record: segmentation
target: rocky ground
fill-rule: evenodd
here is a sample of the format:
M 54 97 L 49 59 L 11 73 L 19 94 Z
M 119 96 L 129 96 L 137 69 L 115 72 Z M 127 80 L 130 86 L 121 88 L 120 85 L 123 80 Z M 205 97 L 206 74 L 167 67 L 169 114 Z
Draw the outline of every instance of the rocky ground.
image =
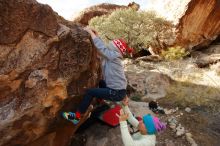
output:
M 220 142 L 219 138 L 220 136 L 220 116 L 219 112 L 214 111 L 209 109 L 210 108 L 198 106 L 190 107 L 173 106 L 173 103 L 169 99 L 165 101 L 158 101 L 162 104 L 160 106 L 164 108 L 166 114 L 155 114 L 163 121 L 167 123 L 167 128 L 164 132 L 157 134 L 157 142 L 156 146 L 218 146 Z M 99 121 L 94 121 L 96 122 L 89 124 L 87 128 L 81 129 L 74 137 L 72 142 L 72 146 L 111 146 L 113 145 L 118 146 L 122 146 L 122 144 L 119 127 L 110 127 L 104 124 Z M 140 104 L 139 108 L 133 113 L 142 111 L 149 112 L 147 108 L 147 103 L 139 102 L 132 102 L 132 107 L 133 112 L 136 105 Z
M 181 107 L 183 106 L 175 107 L 173 107 L 173 102 L 168 99 L 168 100 L 163 99 L 163 101 L 160 101 L 163 106 L 169 109 L 176 109 L 174 110 L 169 110 L 168 114 L 161 116 L 161 118 L 168 122 L 169 127 L 166 132 L 162 134 L 157 136 L 158 144 L 158 146 L 164 146 L 162 145 L 171 146 L 197 146 L 195 145 L 202 146 L 218 146 L 220 141 L 218 138 L 220 135 L 219 127 L 220 117 L 219 111 L 214 111 L 208 107 L 202 106 Z M 181 123 L 181 127 L 177 128 Z

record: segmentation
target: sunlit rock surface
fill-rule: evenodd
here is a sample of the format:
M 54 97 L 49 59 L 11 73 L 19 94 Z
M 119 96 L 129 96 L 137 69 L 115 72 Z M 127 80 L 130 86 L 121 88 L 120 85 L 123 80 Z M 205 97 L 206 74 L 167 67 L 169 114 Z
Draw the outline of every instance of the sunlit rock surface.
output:
M 173 21 L 174 24 L 176 24 L 178 23 L 180 18 L 184 15 L 188 7 L 188 3 L 192 0 L 174 0 L 176 1 L 170 0 L 165 0 L 167 1 L 161 0 L 152 0 L 154 1 L 149 1 L 149 4 L 147 6 L 147 10 L 154 10 L 160 15 L 164 17 L 169 20 Z
M 201 0 L 193 0 L 188 4 L 188 8 L 184 16 L 181 18 L 179 23 L 177 27 L 178 29 L 177 44 L 179 44 L 185 47 L 190 48 L 199 45 L 199 47 L 206 46 L 212 42 L 214 40 L 220 35 L 220 0 L 211 0 L 207 1 Z
M 149 9 L 151 9 L 156 10 L 159 14 L 172 21 L 173 21 L 173 23 L 177 25 L 177 39 L 175 43 L 176 45 L 180 45 L 188 49 L 190 49 L 195 46 L 199 46 L 197 48 L 204 46 L 206 46 L 209 44 L 219 36 L 220 32 L 220 1 L 218 0 L 183 0 L 185 1 L 179 0 L 174 0 L 176 1 L 169 0 L 165 1 L 161 0 L 154 0 L 156 1 L 151 1 L 149 5 Z
M 157 62 L 152 62 L 139 60 L 135 61 L 131 60 L 124 60 L 126 75 L 128 79 L 128 83 L 132 90 L 136 91 L 132 97 L 136 100 L 148 100 L 157 99 L 165 97 L 173 98 L 179 100 L 182 104 L 186 103 L 211 106 L 210 105 L 214 104 L 218 105 L 220 101 L 219 97 L 220 95 L 220 80 L 218 63 L 214 64 L 210 67 L 203 68 L 199 68 L 196 61 L 199 59 L 195 55 L 195 58 L 193 57 L 180 60 L 165 62 L 167 61 Z M 215 55 L 214 53 L 209 54 L 207 51 L 206 53 L 202 53 L 203 58 L 208 58 Z

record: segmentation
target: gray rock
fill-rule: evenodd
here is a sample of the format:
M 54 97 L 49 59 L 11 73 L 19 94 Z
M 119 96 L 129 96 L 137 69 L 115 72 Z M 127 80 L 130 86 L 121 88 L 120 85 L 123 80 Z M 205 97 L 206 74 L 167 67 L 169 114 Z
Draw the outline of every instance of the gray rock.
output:
M 176 109 L 171 109 L 167 110 L 169 109 L 164 109 L 165 114 L 170 115 L 168 114 L 176 113 L 174 112 L 178 111 L 178 107 L 174 108 Z
M 182 124 L 179 124 L 176 129 L 176 136 L 178 137 L 183 135 L 184 133 L 185 135 L 185 128 L 180 125 Z
M 217 63 L 213 65 L 211 65 L 211 69 L 215 71 L 217 75 L 220 75 L 220 62 Z
M 186 106 L 185 111 L 189 113 L 190 111 L 191 113 L 191 108 L 187 107 Z
M 142 100 L 144 100 L 149 99 L 154 100 L 165 97 L 167 94 L 167 90 L 169 87 L 172 81 L 170 77 L 160 72 L 154 68 L 152 68 L 150 64 L 146 63 L 147 62 L 140 61 L 139 64 L 133 64 L 126 60 L 125 59 L 124 65 L 125 63 L 125 70 L 126 76 L 128 80 L 128 84 L 139 94 L 142 96 Z M 152 70 L 148 71 L 150 70 L 148 69 L 154 69 Z
M 192 137 L 192 134 L 191 133 L 187 133 L 185 134 L 186 136 L 187 141 L 192 145 L 190 146 L 198 146 L 195 141 Z
M 170 128 L 174 131 L 176 131 L 176 127 L 178 123 L 178 122 L 175 117 L 172 116 L 172 117 L 168 119 L 168 123 Z

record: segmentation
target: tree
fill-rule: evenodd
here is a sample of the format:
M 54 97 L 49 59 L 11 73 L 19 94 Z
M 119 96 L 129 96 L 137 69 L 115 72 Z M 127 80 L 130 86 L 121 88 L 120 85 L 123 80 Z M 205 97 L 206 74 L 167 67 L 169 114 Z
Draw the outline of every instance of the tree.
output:
M 152 11 L 146 11 L 148 12 L 140 11 L 134 11 L 136 10 L 129 8 L 131 9 L 120 9 L 115 11 L 109 15 L 105 15 L 100 17 L 96 17 L 90 20 L 89 25 L 98 31 L 101 38 L 103 38 L 106 42 L 113 39 L 122 38 L 127 42 L 129 46 L 133 48 L 137 51 L 143 48 L 147 48 L 149 45 L 154 44 L 154 47 L 157 42 L 160 47 L 158 40 L 159 39 L 165 40 L 168 39 L 173 38 L 173 27 L 172 23 L 156 15 L 156 13 Z

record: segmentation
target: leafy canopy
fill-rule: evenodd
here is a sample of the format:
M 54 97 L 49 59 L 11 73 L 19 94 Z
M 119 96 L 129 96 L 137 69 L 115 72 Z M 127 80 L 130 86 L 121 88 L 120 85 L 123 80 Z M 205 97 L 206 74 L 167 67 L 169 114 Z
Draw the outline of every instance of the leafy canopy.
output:
M 170 47 L 166 50 L 162 50 L 161 56 L 166 60 L 176 60 L 181 59 L 189 54 L 188 50 L 187 52 L 186 49 L 180 46 L 176 46 L 174 47 Z
M 109 15 L 105 15 L 98 17 L 96 17 L 90 20 L 89 25 L 93 28 L 98 31 L 100 36 L 103 40 L 107 42 L 110 40 L 121 38 L 125 40 L 128 44 L 129 46 L 133 48 L 137 51 L 143 48 L 147 48 L 148 46 L 152 44 L 159 43 L 158 40 L 163 39 L 161 40 L 171 39 L 169 38 L 173 36 L 173 27 L 172 23 L 156 15 L 156 13 L 152 11 L 136 11 L 130 8 L 131 9 L 119 9 L 115 11 Z

